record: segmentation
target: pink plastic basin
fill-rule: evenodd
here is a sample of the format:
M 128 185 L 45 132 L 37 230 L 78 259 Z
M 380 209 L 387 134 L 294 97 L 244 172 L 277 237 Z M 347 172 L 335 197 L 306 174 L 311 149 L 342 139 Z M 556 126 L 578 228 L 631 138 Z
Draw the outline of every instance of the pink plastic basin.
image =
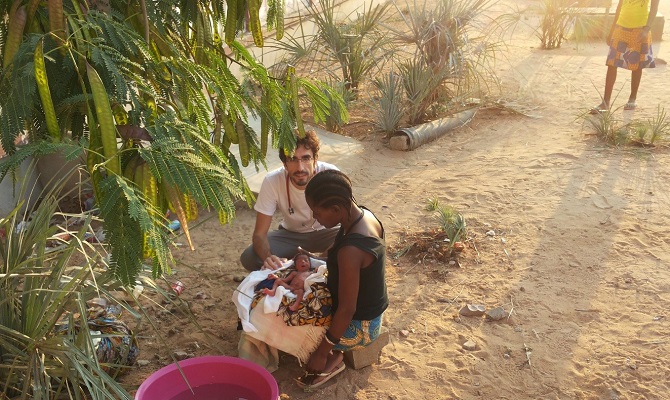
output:
M 155 372 L 141 384 L 135 396 L 135 400 L 237 400 L 241 399 L 252 400 L 278 400 L 279 392 L 277 382 L 269 372 L 260 366 L 249 361 L 233 357 L 223 356 L 203 356 L 180 361 L 179 365 L 193 390 L 193 394 L 182 376 L 176 364 L 171 364 Z

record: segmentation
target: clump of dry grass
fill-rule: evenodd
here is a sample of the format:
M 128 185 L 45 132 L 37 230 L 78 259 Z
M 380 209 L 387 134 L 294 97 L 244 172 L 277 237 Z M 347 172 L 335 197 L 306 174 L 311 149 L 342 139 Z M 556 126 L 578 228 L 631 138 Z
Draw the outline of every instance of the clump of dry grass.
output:
M 615 110 L 607 110 L 594 115 L 586 113 L 580 116 L 594 131 L 598 137 L 608 143 L 615 145 L 632 145 L 655 146 L 665 142 L 670 134 L 670 120 L 665 109 L 659 105 L 655 116 L 644 121 L 632 121 L 625 123 L 616 117 Z

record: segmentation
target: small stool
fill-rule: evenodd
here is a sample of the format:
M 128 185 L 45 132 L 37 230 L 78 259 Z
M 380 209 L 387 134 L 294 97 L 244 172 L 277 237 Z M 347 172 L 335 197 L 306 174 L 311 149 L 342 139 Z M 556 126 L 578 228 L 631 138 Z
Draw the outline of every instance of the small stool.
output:
M 378 361 L 382 350 L 389 342 L 389 332 L 386 327 L 382 326 L 380 335 L 369 345 L 361 349 L 343 352 L 345 364 L 351 368 L 358 369 L 368 366 Z

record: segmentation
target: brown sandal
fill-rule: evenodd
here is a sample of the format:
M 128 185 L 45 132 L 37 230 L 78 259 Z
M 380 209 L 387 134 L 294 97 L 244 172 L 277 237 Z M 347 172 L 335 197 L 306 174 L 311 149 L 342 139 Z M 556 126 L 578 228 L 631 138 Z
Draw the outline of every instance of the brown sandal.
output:
M 329 372 L 315 373 L 305 372 L 305 375 L 296 379 L 297 384 L 306 390 L 310 389 L 317 388 L 324 384 L 332 378 L 340 373 L 345 369 L 345 365 L 342 360 L 334 369 Z M 315 383 L 312 382 L 319 378 L 323 378 L 323 379 Z

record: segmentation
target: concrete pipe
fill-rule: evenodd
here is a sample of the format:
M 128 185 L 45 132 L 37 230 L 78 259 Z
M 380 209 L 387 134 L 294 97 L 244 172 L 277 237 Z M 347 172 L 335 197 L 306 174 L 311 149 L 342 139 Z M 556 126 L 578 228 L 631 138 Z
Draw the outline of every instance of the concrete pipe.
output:
M 449 117 L 436 120 L 426 123 L 407 128 L 403 128 L 395 132 L 394 136 L 390 140 L 390 145 L 391 149 L 404 151 L 409 150 L 413 150 L 424 144 L 432 141 L 442 136 L 452 129 L 463 126 L 473 118 L 478 108 L 474 108 L 466 110 Z

